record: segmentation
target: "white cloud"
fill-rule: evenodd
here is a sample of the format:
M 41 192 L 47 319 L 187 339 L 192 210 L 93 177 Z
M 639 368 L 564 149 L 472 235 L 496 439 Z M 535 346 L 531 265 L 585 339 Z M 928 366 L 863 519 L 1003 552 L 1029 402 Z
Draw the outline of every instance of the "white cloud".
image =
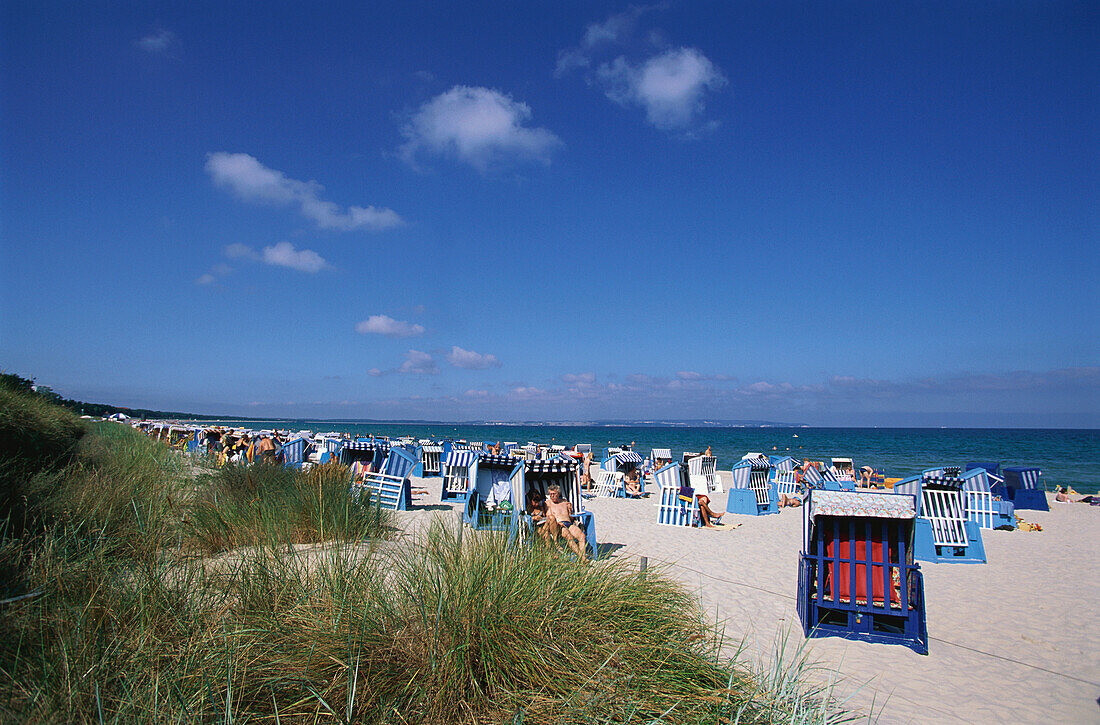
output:
M 358 323 L 355 329 L 362 334 L 379 334 L 395 338 L 400 338 L 418 336 L 425 332 L 425 328 L 418 324 L 413 324 L 403 321 L 399 321 L 385 315 L 372 315 L 367 319 Z
M 592 372 L 585 372 L 587 373 L 567 374 L 561 375 L 561 380 L 568 385 L 585 384 L 591 384 L 595 382 L 597 376 Z
M 406 354 L 404 361 L 396 372 L 404 374 L 439 374 L 439 369 L 431 355 L 421 351 L 410 349 Z
M 223 251 L 226 256 L 232 259 L 236 258 L 243 259 L 258 260 L 260 257 L 255 250 L 247 245 L 239 243 L 233 243 L 226 246 Z
M 450 353 L 447 354 L 447 360 L 452 366 L 465 369 L 486 369 L 490 368 L 501 367 L 501 362 L 493 354 L 480 354 L 476 352 L 463 349 L 457 346 L 453 346 Z
M 270 265 L 286 267 L 308 273 L 315 273 L 328 267 L 327 262 L 318 254 L 311 250 L 296 250 L 290 242 L 282 241 L 273 246 L 264 247 L 262 254 L 262 261 Z
M 297 205 L 301 214 L 315 222 L 319 228 L 346 231 L 361 229 L 376 231 L 395 227 L 404 223 L 400 216 L 390 208 L 352 206 L 343 211 L 337 204 L 319 198 L 325 187 L 314 181 L 304 182 L 287 177 L 283 173 L 265 166 L 250 154 L 240 153 L 216 152 L 208 154 L 205 169 L 217 186 L 228 189 L 243 201 L 290 205 Z
M 638 105 L 645 109 L 648 122 L 662 130 L 686 131 L 690 129 L 704 110 L 704 92 L 722 87 L 727 81 L 714 64 L 699 50 L 690 47 L 669 50 L 638 65 L 633 65 L 623 57 L 601 65 L 597 71 L 597 77 L 605 86 L 607 97 L 623 106 Z
M 170 31 L 163 29 L 159 29 L 140 38 L 136 43 L 137 47 L 149 53 L 156 54 L 167 54 L 180 44 L 175 34 Z
M 635 6 L 623 12 L 612 15 L 602 22 L 592 23 L 586 27 L 579 46 L 561 51 L 558 57 L 554 75 L 560 77 L 576 69 L 587 68 L 591 65 L 593 52 L 602 46 L 620 43 L 633 33 L 641 15 L 656 8 L 656 6 Z
M 202 275 L 196 279 L 195 283 L 199 285 L 208 285 L 213 283 L 217 279 L 212 273 L 207 273 Z
M 407 139 L 400 149 L 401 156 L 415 166 L 417 156 L 423 151 L 461 160 L 483 172 L 492 166 L 517 160 L 534 160 L 548 163 L 550 154 L 563 143 L 550 130 L 524 126 L 533 117 L 530 107 L 498 91 L 482 87 L 457 86 L 424 103 L 412 116 L 401 132 Z
M 368 370 L 368 375 L 375 377 L 379 377 L 385 374 L 381 369 L 376 367 Z

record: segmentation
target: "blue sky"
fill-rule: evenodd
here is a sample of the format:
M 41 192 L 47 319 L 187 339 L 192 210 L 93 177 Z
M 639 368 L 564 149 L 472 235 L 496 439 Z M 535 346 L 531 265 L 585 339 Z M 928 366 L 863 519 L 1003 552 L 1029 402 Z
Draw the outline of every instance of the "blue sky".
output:
M 128 405 L 257 416 L 466 419 L 749 418 L 826 425 L 1100 426 L 1099 204 L 1100 16 L 1095 3 L 914 3 L 674 2 L 649 6 L 597 3 L 281 3 L 270 8 L 237 3 L 7 3 L 0 10 L 0 368 L 34 377 L 71 397 Z

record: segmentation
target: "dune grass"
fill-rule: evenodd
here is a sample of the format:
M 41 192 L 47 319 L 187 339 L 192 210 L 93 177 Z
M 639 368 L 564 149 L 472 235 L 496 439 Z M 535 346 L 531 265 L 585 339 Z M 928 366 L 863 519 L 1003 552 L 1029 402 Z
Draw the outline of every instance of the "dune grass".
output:
M 190 513 L 191 532 L 197 544 L 209 554 L 242 546 L 275 546 L 335 540 L 353 541 L 374 538 L 384 533 L 388 518 L 382 510 L 348 496 L 352 475 L 347 467 L 336 463 L 315 466 L 305 472 L 272 463 L 257 462 L 249 466 L 230 464 L 198 479 L 195 505 Z
M 826 694 L 805 688 L 800 668 L 765 675 L 720 657 L 724 638 L 701 614 L 696 600 L 658 570 L 641 573 L 621 561 L 585 565 L 539 545 L 521 545 L 498 533 L 462 533 L 455 523 L 436 522 L 416 540 L 382 541 L 393 522 L 387 512 L 348 502 L 346 468 L 323 466 L 304 474 L 270 466 L 230 467 L 192 479 L 179 455 L 123 426 L 100 423 L 81 441 L 68 462 L 43 468 L 25 486 L 41 516 L 41 528 L 21 537 L 0 529 L 0 557 L 16 573 L 17 593 L 0 602 L 0 720 L 27 722 L 186 722 L 595 723 L 838 722 Z M 299 549 L 288 544 L 323 542 L 321 546 Z

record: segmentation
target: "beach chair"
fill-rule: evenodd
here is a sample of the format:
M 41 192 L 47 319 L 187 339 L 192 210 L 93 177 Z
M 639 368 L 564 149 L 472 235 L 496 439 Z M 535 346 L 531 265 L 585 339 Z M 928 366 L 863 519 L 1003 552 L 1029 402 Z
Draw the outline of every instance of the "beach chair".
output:
M 798 479 L 798 474 L 793 471 L 784 471 L 773 468 L 770 474 L 770 482 L 774 488 L 778 500 L 781 500 L 782 496 L 802 500 L 804 495 L 804 486 Z
M 584 531 L 587 554 L 590 559 L 594 561 L 598 559 L 598 548 L 595 517 L 593 513 L 585 510 L 581 492 L 578 462 L 574 459 L 561 456 L 546 460 L 524 461 L 520 472 L 513 480 L 514 491 L 513 498 L 521 503 L 516 509 L 517 533 L 529 539 L 533 539 L 535 526 L 530 516 L 526 514 L 525 509 L 528 493 L 537 492 L 545 498 L 550 485 L 555 484 L 560 487 L 563 498 L 573 504 L 574 518 Z
M 986 556 L 978 523 L 967 516 L 963 478 L 950 474 L 959 470 L 956 468 L 943 473 L 944 469 L 931 469 L 927 472 L 904 479 L 894 485 L 894 493 L 913 497 L 917 517 L 914 526 L 914 555 L 917 560 L 935 563 L 986 563 Z
M 350 466 L 357 463 L 365 468 L 367 472 L 381 472 L 385 463 L 385 459 L 389 448 L 388 442 L 376 439 L 358 439 L 353 441 L 348 441 L 340 448 L 338 460 L 344 465 Z
M 844 481 L 855 481 L 855 468 L 852 458 L 845 458 L 835 457 L 831 459 L 831 464 L 830 468 L 833 469 L 839 480 Z
M 708 494 L 723 492 L 723 486 L 716 467 L 716 458 L 712 456 L 705 456 L 701 455 L 690 459 L 687 463 L 690 483 L 695 490 L 704 492 Z
M 471 485 L 471 467 L 478 458 L 479 454 L 475 451 L 467 449 L 455 449 L 447 450 L 446 444 L 441 464 L 441 471 L 443 482 L 441 501 L 455 499 L 467 502 Z
M 515 511 L 524 509 L 525 502 L 522 497 L 516 498 L 514 494 L 516 488 L 515 479 L 522 476 L 524 462 L 518 457 L 502 455 L 480 454 L 471 461 L 468 468 L 470 482 L 463 512 L 464 523 L 477 530 L 513 531 L 516 524 Z
M 305 461 L 305 455 L 307 444 L 306 439 L 299 437 L 283 442 L 281 452 L 281 459 L 284 465 L 291 467 L 302 468 Z
M 1013 502 L 1016 509 L 1048 511 L 1049 505 L 1044 491 L 1038 487 L 1039 478 L 1042 474 L 1041 469 L 1034 467 L 1005 467 L 1004 472 L 1004 484 Z
M 821 487 L 826 490 L 832 490 L 836 491 L 843 490 L 855 490 L 855 485 L 854 480 L 849 475 L 845 474 L 834 467 L 830 466 L 821 473 L 822 480 Z
M 985 467 L 969 468 L 962 475 L 964 486 L 966 511 L 968 519 L 975 522 L 979 528 L 986 529 L 1016 528 L 1013 502 L 993 493 L 993 484 L 992 475 Z
M 778 513 L 778 494 L 771 480 L 771 462 L 765 457 L 758 458 L 744 458 L 732 467 L 733 480 L 728 494 L 726 512 L 749 515 L 760 515 Z
M 804 506 L 803 541 L 798 574 L 797 610 L 806 637 L 835 636 L 854 640 L 907 646 L 920 654 L 928 654 L 928 641 L 922 572 L 914 560 L 915 507 L 911 496 L 892 493 L 810 490 Z
M 601 463 L 601 467 L 593 481 L 593 492 L 595 497 L 606 498 L 625 498 L 626 496 L 624 475 L 617 471 L 607 470 Z
M 437 476 L 441 475 L 440 467 L 443 450 L 443 446 L 433 443 L 421 444 L 421 458 L 424 476 Z
M 809 465 L 803 469 L 803 480 L 807 487 L 808 488 L 823 488 L 824 480 L 822 473 L 815 465 Z
M 356 497 L 389 510 L 408 510 L 412 500 L 410 476 L 412 472 L 419 464 L 419 459 L 412 453 L 401 447 L 391 447 L 387 453 L 385 462 L 380 472 L 368 473 L 361 480 L 352 482 L 352 493 Z
M 769 460 L 772 466 L 773 470 L 784 472 L 792 472 L 795 465 L 799 462 L 789 455 L 784 455 L 782 456 L 768 456 Z
M 658 506 L 658 524 L 675 526 L 692 527 L 698 525 L 699 515 L 698 504 L 693 490 L 689 500 L 683 500 L 680 496 L 681 487 L 684 482 L 681 473 L 681 464 L 670 463 L 655 472 L 654 477 L 660 492 L 660 500 Z

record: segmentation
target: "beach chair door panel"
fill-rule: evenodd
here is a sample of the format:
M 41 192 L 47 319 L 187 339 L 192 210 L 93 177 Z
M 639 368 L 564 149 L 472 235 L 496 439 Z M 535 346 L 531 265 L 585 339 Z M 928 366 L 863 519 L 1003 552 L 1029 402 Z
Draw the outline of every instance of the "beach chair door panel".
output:
M 922 492 L 921 516 L 929 520 L 933 534 L 933 543 L 937 546 L 965 547 L 969 544 L 965 524 L 966 518 L 963 505 L 962 491 L 924 488 Z

